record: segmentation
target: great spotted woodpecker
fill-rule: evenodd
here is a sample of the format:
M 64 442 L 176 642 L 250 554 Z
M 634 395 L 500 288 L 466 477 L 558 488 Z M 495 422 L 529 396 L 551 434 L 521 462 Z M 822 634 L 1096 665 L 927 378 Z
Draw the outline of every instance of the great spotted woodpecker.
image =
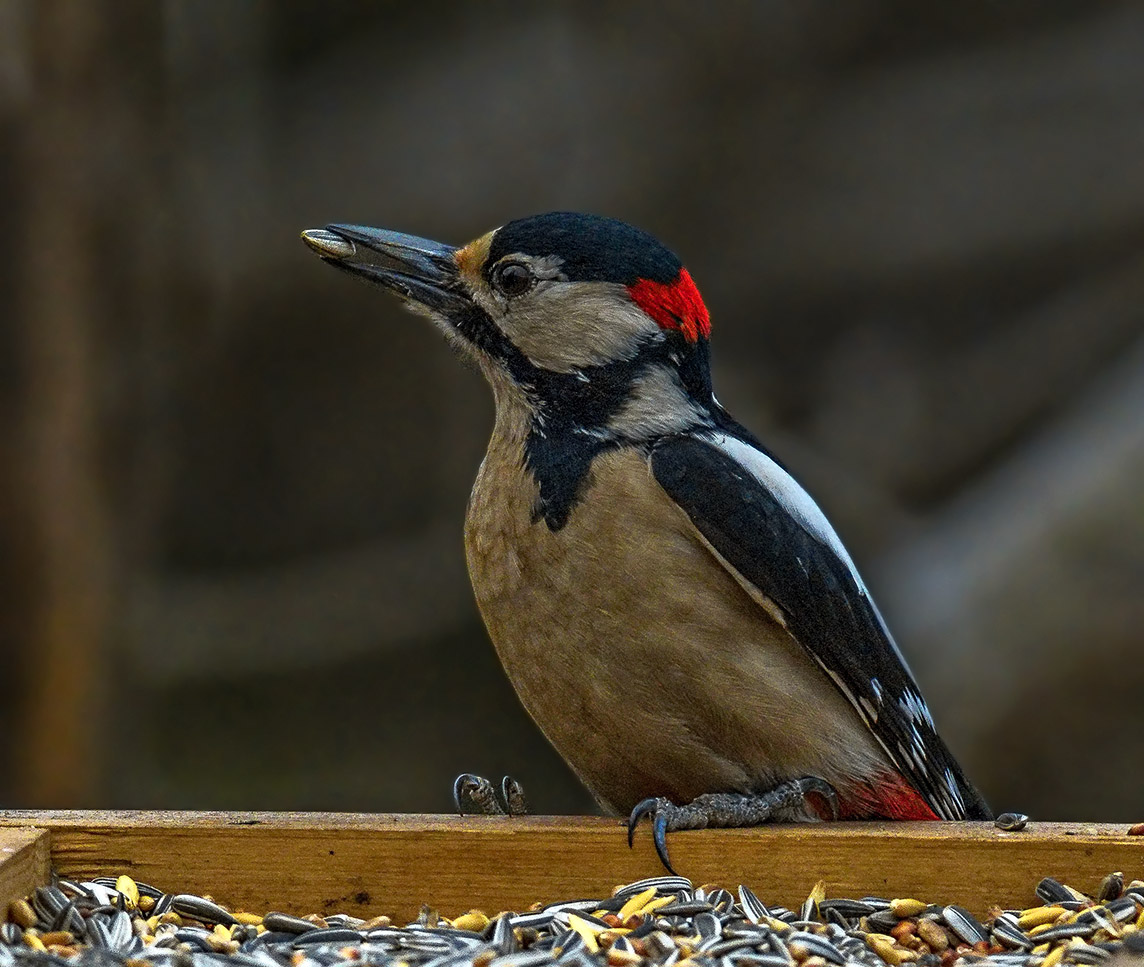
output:
M 710 315 L 688 271 L 671 251 L 644 232 L 611 218 L 560 212 L 515 220 L 461 248 L 374 228 L 334 224 L 302 235 L 326 262 L 390 289 L 424 312 L 484 372 L 496 400 L 495 427 L 471 496 L 465 531 L 468 566 L 480 611 L 508 675 L 527 711 L 607 812 L 629 813 L 629 837 L 642 816 L 652 816 L 656 848 L 667 866 L 665 832 L 677 829 L 754 824 L 772 818 L 988 819 L 991 812 L 938 734 L 929 710 L 850 556 L 821 510 L 781 463 L 723 409 L 713 394 L 709 366 Z

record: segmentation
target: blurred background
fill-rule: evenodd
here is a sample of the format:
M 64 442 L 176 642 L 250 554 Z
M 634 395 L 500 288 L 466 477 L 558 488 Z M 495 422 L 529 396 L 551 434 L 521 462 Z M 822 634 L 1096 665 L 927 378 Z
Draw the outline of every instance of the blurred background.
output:
M 488 645 L 468 588 L 460 540 L 466 498 L 492 422 L 490 394 L 423 320 L 319 263 L 297 238 L 301 229 L 340 220 L 374 224 L 459 243 L 517 216 L 564 207 L 619 216 L 656 233 L 684 258 L 712 310 L 718 396 L 804 479 L 846 539 L 921 682 L 944 734 L 993 805 L 1047 819 L 1144 820 L 1144 5 L 1137 2 L 825 0 L 688 3 L 468 4 L 0 0 L 0 531 L 0 638 L 5 648 L 0 800 L 4 805 L 448 811 L 457 772 L 516 775 L 540 812 L 588 811 L 593 805 L 522 713 Z

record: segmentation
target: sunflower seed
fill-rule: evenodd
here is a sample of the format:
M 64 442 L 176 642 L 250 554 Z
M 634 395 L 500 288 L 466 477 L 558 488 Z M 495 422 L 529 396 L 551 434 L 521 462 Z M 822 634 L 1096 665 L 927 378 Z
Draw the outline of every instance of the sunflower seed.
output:
M 132 921 L 130 915 L 123 911 L 118 911 L 110 917 L 108 924 L 109 947 L 116 950 L 121 950 L 129 944 L 133 936 Z
M 1125 896 L 1107 902 L 1105 908 L 1114 919 L 1122 922 L 1135 918 L 1138 914 L 1137 906 L 1138 902 L 1136 898 L 1129 896 Z
M 1020 928 L 1017 924 L 1010 919 L 1005 919 L 998 917 L 992 925 L 992 934 L 999 943 L 1010 948 L 1032 949 L 1034 942 Z
M 686 917 L 701 913 L 713 911 L 713 905 L 706 900 L 688 900 L 670 903 L 658 908 L 655 912 L 657 916 L 679 916 Z
M 695 930 L 701 938 L 716 938 L 720 936 L 722 931 L 722 926 L 720 920 L 712 913 L 706 911 L 695 916 L 692 922 Z
M 987 941 L 987 935 L 983 927 L 964 906 L 950 905 L 943 909 L 942 914 L 946 923 L 955 934 L 968 944 L 972 945 Z
M 797 956 L 800 949 L 810 956 L 820 956 L 830 962 L 840 965 L 845 964 L 846 959 L 840 950 L 833 944 L 816 934 L 804 932 L 797 932 L 787 938 L 787 944 L 792 953 Z
M 1110 952 L 1090 944 L 1079 944 L 1069 947 L 1066 952 L 1065 958 L 1072 962 L 1082 964 L 1098 964 L 1111 957 Z
M 1124 885 L 1124 877 L 1122 872 L 1115 872 L 1104 877 L 1097 891 L 1096 899 L 1101 902 L 1117 899 L 1123 891 Z
M 496 958 L 489 962 L 488 967 L 538 967 L 538 965 L 553 962 L 553 956 L 547 952 L 536 953 L 522 952 Z
M 878 909 L 875 905 L 858 900 L 834 899 L 825 899 L 820 904 L 820 909 L 825 912 L 834 911 L 847 920 L 856 920 L 861 917 L 871 915 Z
M 367 922 L 360 918 L 351 916 L 344 914 L 335 914 L 324 917 L 328 925 L 354 929 L 358 929 Z
M 767 908 L 750 888 L 740 884 L 738 890 L 738 894 L 740 905 L 747 919 L 753 923 L 758 924 L 764 917 L 771 916 Z
M 175 939 L 181 944 L 186 944 L 192 947 L 205 952 L 212 952 L 212 948 L 207 941 L 207 937 L 210 935 L 208 931 L 200 930 L 196 928 L 183 928 L 175 933 Z
M 518 948 L 510 917 L 504 914 L 492 922 L 492 929 L 489 940 L 493 949 L 502 956 L 514 953 Z
M 1079 899 L 1074 892 L 1058 881 L 1050 877 L 1045 877 L 1038 884 L 1035 891 L 1037 896 L 1047 904 L 1061 904 Z
M 563 901 L 545 906 L 541 912 L 550 912 L 555 913 L 565 911 L 570 911 L 578 913 L 584 913 L 595 910 L 600 908 L 598 900 L 586 899 L 579 900 Z
M 223 907 L 203 897 L 190 894 L 177 894 L 172 899 L 172 907 L 177 912 L 205 922 L 221 924 L 225 926 L 231 926 L 236 922 L 233 916 Z
M 728 954 L 757 947 L 760 942 L 760 938 L 754 937 L 723 938 L 705 950 L 706 955 L 710 957 L 722 957 Z
M 1037 934 L 1034 940 L 1037 945 L 1045 943 L 1052 943 L 1057 940 L 1091 936 L 1097 928 L 1094 922 L 1083 923 L 1075 922 L 1073 923 L 1053 926 Z
M 327 943 L 336 943 L 343 944 L 360 942 L 363 938 L 359 931 L 345 928 L 333 927 L 319 928 L 296 936 L 293 944 L 294 948 Z
M 268 912 L 263 919 L 263 926 L 269 931 L 280 932 L 295 935 L 304 934 L 318 928 L 315 924 L 307 920 L 287 914 L 278 912 Z
M 585 922 L 599 927 L 603 930 L 608 929 L 609 925 L 604 921 L 586 912 L 577 912 L 565 909 L 557 911 L 553 915 L 554 921 L 566 926 L 569 925 L 569 917 L 574 916 Z
M 657 876 L 636 881 L 621 888 L 615 892 L 613 896 L 626 898 L 644 891 L 650 887 L 655 887 L 659 893 L 664 894 L 687 892 L 692 891 L 692 881 L 680 876 Z
M 1025 829 L 1030 818 L 1025 814 L 1013 812 L 1005 812 L 1000 814 L 995 818 L 994 823 L 996 828 L 1007 831 L 1020 831 Z
M 898 925 L 900 919 L 887 907 L 887 909 L 877 911 L 866 918 L 868 926 L 872 932 L 883 933 L 888 933 Z
M 41 923 L 45 926 L 50 925 L 64 908 L 69 904 L 69 898 L 55 885 L 39 887 L 34 891 L 31 901 L 32 906 L 35 910 Z
M 511 916 L 511 925 L 515 928 L 524 928 L 533 927 L 541 929 L 547 929 L 554 921 L 554 914 L 542 911 L 541 912 L 524 914 L 516 914 Z

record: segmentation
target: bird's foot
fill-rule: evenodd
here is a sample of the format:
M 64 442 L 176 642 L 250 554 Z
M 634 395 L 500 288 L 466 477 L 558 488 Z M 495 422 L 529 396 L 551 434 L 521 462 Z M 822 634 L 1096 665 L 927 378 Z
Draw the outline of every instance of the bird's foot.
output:
M 837 819 L 839 812 L 838 796 L 832 785 L 818 777 L 808 776 L 782 783 L 764 794 L 713 793 L 701 795 L 688 804 L 678 805 L 665 798 L 647 798 L 633 809 L 628 821 L 629 847 L 633 843 L 635 828 L 644 816 L 652 817 L 653 840 L 657 854 L 668 871 L 675 873 L 668 856 L 666 834 L 671 831 L 710 828 L 724 828 L 754 826 L 778 819 L 796 811 L 803 812 L 809 806 L 813 812 L 823 816 L 823 810 L 807 797 L 822 798 L 830 819 Z
M 466 773 L 458 776 L 454 783 L 453 790 L 454 803 L 460 815 L 507 815 L 516 816 L 528 814 L 529 810 L 521 784 L 511 777 L 505 776 L 500 783 L 500 799 L 492 783 L 486 778 Z

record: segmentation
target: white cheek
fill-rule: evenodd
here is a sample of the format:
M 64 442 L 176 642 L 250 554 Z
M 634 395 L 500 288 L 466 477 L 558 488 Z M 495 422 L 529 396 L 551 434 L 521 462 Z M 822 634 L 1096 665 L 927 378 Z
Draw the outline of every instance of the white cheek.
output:
M 576 283 L 544 282 L 527 296 L 510 302 L 499 324 L 508 337 L 539 367 L 563 372 L 630 359 L 648 339 L 661 333 L 658 326 L 631 301 L 623 287 L 612 283 Z

